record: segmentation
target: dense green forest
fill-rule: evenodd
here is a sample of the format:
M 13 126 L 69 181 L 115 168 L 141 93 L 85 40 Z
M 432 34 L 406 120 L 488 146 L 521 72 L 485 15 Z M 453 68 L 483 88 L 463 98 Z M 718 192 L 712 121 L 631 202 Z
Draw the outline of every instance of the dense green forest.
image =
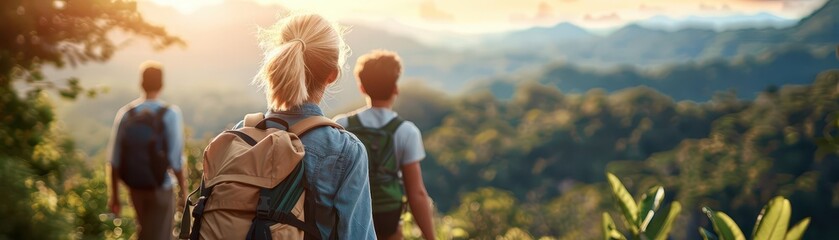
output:
M 426 113 L 446 112 L 440 126 L 426 132 L 426 143 L 432 160 L 423 165 L 431 193 L 443 213 L 448 212 L 471 236 L 480 238 L 504 233 L 505 229 L 516 227 L 537 236 L 554 236 L 571 239 L 581 236 L 593 236 L 598 233 L 599 212 L 614 208 L 604 183 L 605 170 L 618 173 L 634 194 L 660 183 L 670 192 L 667 196 L 682 203 L 685 209 L 674 226 L 673 236 L 680 239 L 698 238 L 693 229 L 705 221 L 699 206 L 708 206 L 727 212 L 738 222 L 752 222 L 763 204 L 776 194 L 789 197 L 794 207 L 793 221 L 810 215 L 813 221 L 805 238 L 820 239 L 837 234 L 830 226 L 839 216 L 839 160 L 834 152 L 817 154 L 819 140 L 827 134 L 835 134 L 836 114 L 839 109 L 839 71 L 826 71 L 809 85 L 790 85 L 762 92 L 753 100 L 739 100 L 730 93 L 720 93 L 706 103 L 675 102 L 669 97 L 645 87 L 628 88 L 609 95 L 597 88 L 582 94 L 564 94 L 554 87 L 529 83 L 518 89 L 510 101 L 499 101 L 490 94 L 477 94 L 449 100 L 450 104 L 433 104 L 441 100 L 433 93 L 406 102 L 443 108 L 425 109 Z M 498 200 L 510 204 L 482 220 L 480 203 L 497 209 Z M 749 232 L 752 226 L 744 226 L 744 231 Z

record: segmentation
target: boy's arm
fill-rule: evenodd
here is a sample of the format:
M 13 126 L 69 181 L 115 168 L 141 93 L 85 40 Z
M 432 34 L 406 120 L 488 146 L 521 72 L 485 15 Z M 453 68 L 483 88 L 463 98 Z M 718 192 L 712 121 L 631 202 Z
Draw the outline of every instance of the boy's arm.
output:
M 173 170 L 175 176 L 178 182 L 178 186 L 180 191 L 180 198 L 177 200 L 176 205 L 179 208 L 179 211 L 184 209 L 180 209 L 183 205 L 183 203 L 186 201 L 189 190 L 186 187 L 186 183 L 184 171 L 180 170 L 175 171 Z
M 117 170 L 112 166 L 110 167 L 111 175 L 110 188 L 108 206 L 112 213 L 114 213 L 115 217 L 119 217 L 121 212 L 121 204 L 119 200 L 119 175 Z
M 400 155 L 401 167 L 406 194 L 411 211 L 416 220 L 425 239 L 434 239 L 433 212 L 431 201 L 423 181 L 421 168 L 419 162 L 424 159 L 426 155 L 420 130 L 411 122 L 404 122 L 405 126 L 399 128 L 407 128 L 406 134 L 402 135 L 401 145 L 403 150 Z
M 435 239 L 433 221 L 432 216 L 433 216 L 430 198 L 429 198 L 423 181 L 421 168 L 418 160 L 402 166 L 403 179 L 409 205 L 412 213 L 425 239 Z

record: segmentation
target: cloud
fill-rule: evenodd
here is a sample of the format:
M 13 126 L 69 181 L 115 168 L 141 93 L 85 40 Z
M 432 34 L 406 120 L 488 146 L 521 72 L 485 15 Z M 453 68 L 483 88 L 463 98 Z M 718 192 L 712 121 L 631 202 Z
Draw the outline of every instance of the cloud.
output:
M 810 6 L 811 2 L 812 1 L 808 1 L 798 0 L 799 1 L 791 0 L 787 0 L 789 1 L 783 1 L 782 8 L 782 9 L 787 10 L 795 10 Z
M 643 3 L 639 5 L 638 9 L 643 12 L 660 12 L 664 11 L 664 8 L 660 6 L 648 5 Z
M 540 2 L 537 8 L 537 12 L 535 18 L 538 19 L 548 19 L 553 17 L 552 8 L 549 4 L 543 1 L 541 2 Z
M 426 20 L 436 22 L 453 22 L 454 18 L 453 14 L 444 11 L 437 6 L 433 0 L 426 0 L 422 2 L 421 1 L 419 9 L 420 13 L 420 17 Z
M 699 10 L 709 12 L 730 12 L 732 11 L 731 7 L 727 4 L 723 4 L 719 6 L 710 4 L 700 3 L 699 6 Z
M 603 15 L 598 15 L 596 16 L 591 14 L 587 14 L 583 17 L 585 21 L 596 22 L 614 22 L 621 21 L 622 19 L 617 13 L 613 12 L 612 13 Z
M 552 6 L 546 2 L 542 1 L 537 6 L 535 14 L 531 17 L 524 14 L 514 14 L 509 17 L 512 22 L 527 23 L 551 23 L 556 20 Z
M 821 6 L 826 0 L 740 0 L 741 2 L 754 3 L 764 3 L 781 4 L 781 9 L 785 11 L 796 11 L 804 9 L 809 9 L 817 6 Z

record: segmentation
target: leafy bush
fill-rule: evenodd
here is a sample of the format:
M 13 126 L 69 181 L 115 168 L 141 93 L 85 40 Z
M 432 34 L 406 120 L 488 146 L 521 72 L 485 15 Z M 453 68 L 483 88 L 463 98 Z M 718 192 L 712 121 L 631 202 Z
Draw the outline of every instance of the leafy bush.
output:
M 665 208 L 660 207 L 664 199 L 664 189 L 660 186 L 655 186 L 651 188 L 641 196 L 640 200 L 637 204 L 621 182 L 613 173 L 607 173 L 607 177 L 617 204 L 620 208 L 625 225 L 629 230 L 630 239 L 645 239 L 666 240 L 671 229 L 674 221 L 681 210 L 681 206 L 678 201 L 671 203 L 669 207 Z M 602 221 L 603 240 L 615 240 L 628 239 L 617 228 L 611 216 L 608 212 L 603 212 Z
M 753 240 L 798 240 L 802 238 L 810 222 L 810 218 L 808 217 L 795 224 L 792 228 L 788 228 L 791 215 L 791 208 L 789 200 L 779 195 L 766 204 L 758 216 L 752 236 Z M 746 240 L 745 236 L 737 224 L 726 214 L 722 212 L 716 212 L 707 207 L 703 207 L 703 211 L 711 221 L 715 233 L 713 233 L 700 226 L 699 231 L 704 240 Z

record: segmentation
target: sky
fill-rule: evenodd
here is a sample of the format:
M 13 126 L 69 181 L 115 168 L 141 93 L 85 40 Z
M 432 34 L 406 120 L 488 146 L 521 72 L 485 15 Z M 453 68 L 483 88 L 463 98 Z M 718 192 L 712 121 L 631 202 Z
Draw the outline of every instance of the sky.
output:
M 808 14 L 823 4 L 826 0 L 459 0 L 453 1 L 431 0 L 373 0 L 357 1 L 335 0 L 226 0 L 230 1 L 252 1 L 266 5 L 279 5 L 293 10 L 314 11 L 338 20 L 347 21 L 357 20 L 368 21 L 392 20 L 413 27 L 430 30 L 442 30 L 463 33 L 482 33 L 495 32 L 539 26 L 548 26 L 563 22 L 570 22 L 589 29 L 618 27 L 630 22 L 646 19 L 656 16 L 665 16 L 676 19 L 682 19 L 689 16 L 716 17 L 769 13 L 783 18 L 798 19 Z M 203 7 L 221 4 L 224 0 L 145 0 L 159 5 L 173 7 L 183 14 L 190 14 Z

